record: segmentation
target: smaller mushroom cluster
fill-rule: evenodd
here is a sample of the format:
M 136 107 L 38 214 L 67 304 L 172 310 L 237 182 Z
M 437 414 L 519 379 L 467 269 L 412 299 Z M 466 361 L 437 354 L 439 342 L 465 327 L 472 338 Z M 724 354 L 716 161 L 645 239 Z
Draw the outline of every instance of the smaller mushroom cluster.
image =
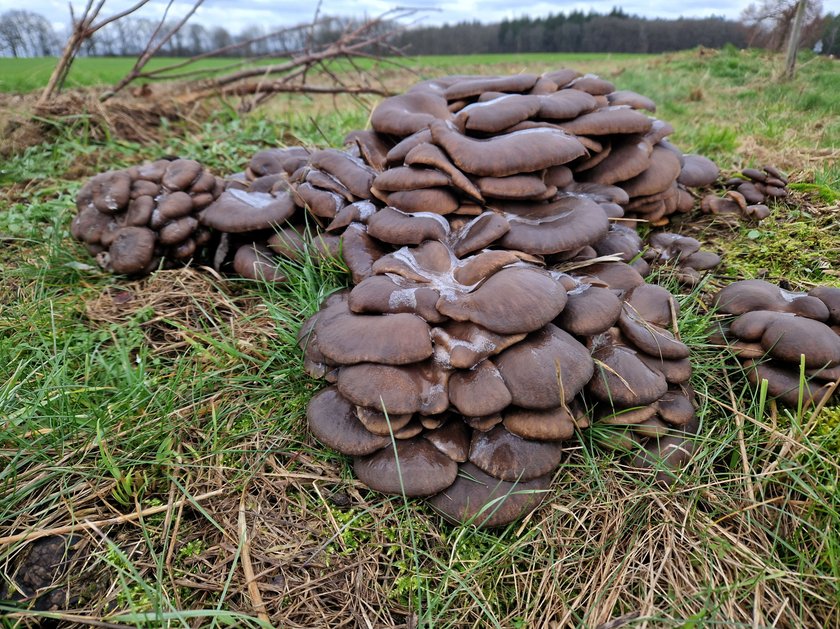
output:
M 819 403 L 831 390 L 831 385 L 840 378 L 840 288 L 822 286 L 805 293 L 791 292 L 762 280 L 744 280 L 729 285 L 716 294 L 713 301 L 718 313 L 726 315 L 711 340 L 728 348 L 743 365 L 750 381 L 754 383 L 768 380 L 768 395 L 795 407 L 801 400 L 803 404 Z
M 723 196 L 708 195 L 703 198 L 701 204 L 701 210 L 708 214 L 729 214 L 740 215 L 748 219 L 759 221 L 769 216 L 770 210 L 767 204 L 770 200 L 776 200 L 785 198 L 789 195 L 787 190 L 788 178 L 779 170 L 772 166 L 764 166 L 761 170 L 750 168 L 742 170 L 741 177 L 733 177 L 723 183 L 727 190 Z
M 200 225 L 197 215 L 222 193 L 223 183 L 195 161 L 188 159 L 158 160 L 158 161 L 122 170 L 109 171 L 95 176 L 84 185 L 77 195 L 77 214 L 71 225 L 71 235 L 83 242 L 104 269 L 121 274 L 145 274 L 157 268 L 161 260 L 185 262 L 197 256 L 200 249 L 211 242 L 213 233 Z
M 652 267 L 663 265 L 672 265 L 675 270 L 675 277 L 682 284 L 689 286 L 695 286 L 699 284 L 702 278 L 702 272 L 710 270 L 718 266 L 722 258 L 716 253 L 701 249 L 701 244 L 697 239 L 670 232 L 657 232 L 651 234 L 648 240 L 648 246 L 643 255 L 643 259 Z

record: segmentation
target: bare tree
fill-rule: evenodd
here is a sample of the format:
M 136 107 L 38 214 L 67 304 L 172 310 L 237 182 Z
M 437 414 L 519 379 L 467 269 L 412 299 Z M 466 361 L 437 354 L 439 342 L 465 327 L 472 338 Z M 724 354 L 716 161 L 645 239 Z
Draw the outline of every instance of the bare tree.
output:
M 778 51 L 784 50 L 785 45 L 790 39 L 790 34 L 800 0 L 761 0 L 760 3 L 751 4 L 742 12 L 741 19 L 751 30 L 749 44 L 761 46 Z M 822 22 L 823 9 L 822 0 L 807 0 L 802 19 L 802 42 L 809 42 L 816 36 Z
M 0 15 L 0 50 L 6 50 L 14 57 L 49 56 L 55 54 L 58 45 L 55 33 L 50 23 L 42 15 L 26 10 L 9 10 Z

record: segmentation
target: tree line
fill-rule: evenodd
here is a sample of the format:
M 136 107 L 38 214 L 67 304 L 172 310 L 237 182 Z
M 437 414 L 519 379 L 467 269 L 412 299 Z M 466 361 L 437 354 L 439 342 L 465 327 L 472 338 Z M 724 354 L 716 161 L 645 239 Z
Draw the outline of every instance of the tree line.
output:
M 751 5 L 739 21 L 714 17 L 695 19 L 651 19 L 629 15 L 617 8 L 606 14 L 576 11 L 535 18 L 525 17 L 486 24 L 477 21 L 402 29 L 393 42 L 408 55 L 542 52 L 599 52 L 656 53 L 704 46 L 716 49 L 730 43 L 737 47 L 756 46 L 778 49 L 783 43 L 788 23 L 779 7 L 789 5 L 791 0 L 764 0 L 762 5 Z M 223 49 L 221 56 L 279 56 L 336 38 L 353 20 L 349 18 L 326 18 L 313 25 L 274 28 L 255 25 L 234 34 L 222 26 L 206 27 L 198 23 L 186 24 L 159 51 L 164 56 L 189 57 Z M 30 11 L 16 9 L 0 14 L 0 56 L 25 57 L 58 55 L 64 39 L 43 16 Z M 86 42 L 81 54 L 91 56 L 137 56 L 156 34 L 168 30 L 153 20 L 129 16 L 109 24 Z M 824 54 L 840 54 L 840 15 L 822 15 L 820 2 L 811 2 L 812 14 L 807 25 L 803 45 L 816 48 Z

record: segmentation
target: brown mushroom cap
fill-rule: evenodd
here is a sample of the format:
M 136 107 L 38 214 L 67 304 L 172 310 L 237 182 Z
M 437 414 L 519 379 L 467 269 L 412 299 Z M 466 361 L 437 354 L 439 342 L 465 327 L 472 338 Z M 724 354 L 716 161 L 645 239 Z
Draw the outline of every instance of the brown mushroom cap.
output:
M 677 360 L 687 358 L 689 354 L 689 348 L 677 339 L 667 330 L 654 325 L 644 320 L 631 308 L 625 304 L 619 317 L 619 327 L 627 340 L 631 341 L 634 346 L 649 355 L 669 360 Z
M 295 211 L 296 207 L 290 195 L 286 193 L 276 195 L 265 193 L 251 193 L 241 190 L 231 189 L 226 191 L 200 214 L 200 223 L 223 232 L 236 233 L 265 229 L 280 225 L 291 217 Z
M 451 116 L 445 98 L 439 94 L 427 91 L 413 91 L 383 100 L 371 113 L 370 124 L 378 133 L 400 137 L 406 137 L 429 126 L 436 119 L 449 120 Z
M 421 361 L 431 356 L 433 352 L 428 323 L 414 314 L 395 314 L 384 316 L 372 316 L 353 314 L 348 309 L 345 313 L 326 319 L 320 318 L 315 328 L 320 350 L 327 358 L 337 364 L 344 365 L 368 362 L 395 365 L 403 365 Z
M 651 284 L 644 284 L 634 288 L 626 297 L 627 304 L 643 320 L 660 327 L 668 327 L 679 316 L 680 308 L 678 303 L 666 288 Z
M 453 406 L 462 414 L 466 416 L 485 416 L 500 412 L 511 403 L 512 398 L 496 366 L 490 360 L 484 360 L 469 370 L 459 370 L 453 373 L 449 380 L 449 399 Z
M 511 228 L 499 241 L 504 247 L 539 255 L 572 251 L 599 241 L 606 235 L 609 228 L 609 222 L 602 208 L 596 202 L 580 197 L 564 197 L 550 204 L 532 204 L 521 206 L 512 204 L 498 205 L 506 212 L 505 216 Z
M 577 424 L 569 406 L 562 406 L 557 408 L 545 410 L 524 409 L 513 407 L 508 408 L 503 414 L 503 423 L 508 432 L 522 438 L 543 441 L 559 441 L 571 439 L 574 435 Z
M 557 441 L 537 441 L 524 439 L 509 432 L 502 425 L 498 425 L 488 432 L 474 431 L 470 446 L 469 461 L 493 477 L 511 482 L 519 480 L 525 481 L 545 475 L 553 471 L 559 463 L 563 452 L 563 446 Z
M 430 212 L 412 213 L 406 213 L 392 207 L 385 207 L 374 214 L 368 221 L 368 234 L 373 237 L 384 242 L 397 245 L 415 245 L 427 240 L 446 240 L 450 230 L 448 221 L 438 214 Z
M 600 109 L 580 116 L 572 120 L 559 122 L 560 126 L 567 131 L 578 135 L 593 136 L 600 136 L 618 134 L 646 134 L 651 128 L 652 122 L 649 117 L 628 107 L 622 106 L 615 106 Z
M 532 88 L 537 81 L 539 77 L 532 74 L 516 74 L 502 77 L 472 77 L 456 81 L 445 89 L 444 94 L 446 99 L 452 101 L 467 98 L 490 91 L 501 92 L 523 92 Z
M 801 397 L 804 405 L 819 403 L 827 394 L 831 385 L 820 381 L 801 381 L 798 369 L 793 369 L 770 363 L 760 363 L 748 359 L 744 364 L 747 377 L 752 384 L 758 385 L 762 379 L 768 382 L 767 392 L 772 397 L 778 398 L 790 406 L 797 406 Z
M 461 322 L 449 321 L 445 325 L 432 328 L 431 333 L 435 348 L 435 359 L 442 364 L 447 365 L 460 369 L 470 369 L 488 357 L 497 354 L 525 338 L 525 333 L 506 335 L 496 333 L 470 322 Z
M 630 197 L 637 197 L 659 193 L 671 187 L 677 178 L 681 170 L 679 159 L 669 150 L 658 146 L 654 146 L 649 167 L 639 175 L 620 184 Z
M 597 106 L 597 100 L 591 95 L 583 91 L 568 89 L 563 89 L 539 98 L 539 110 L 537 114 L 538 118 L 560 121 L 573 119 L 581 115 L 594 110 Z
M 536 96 L 516 94 L 507 94 L 491 100 L 478 102 L 468 105 L 459 111 L 455 119 L 455 124 L 468 130 L 489 133 L 499 132 L 519 122 L 535 115 L 540 109 L 540 98 Z
M 585 347 L 567 333 L 554 325 L 549 324 L 522 341 L 508 348 L 493 359 L 511 393 L 514 405 L 529 409 L 552 409 L 569 403 L 591 378 L 594 370 L 593 361 Z
M 566 305 L 555 321 L 559 325 L 564 329 L 578 336 L 590 336 L 604 332 L 615 324 L 618 319 L 622 307 L 621 302 L 615 294 L 609 289 L 582 282 L 576 289 L 568 292 L 568 300 Z
M 456 479 L 450 486 L 428 500 L 429 504 L 445 518 L 453 523 L 464 523 L 471 522 L 477 526 L 492 527 L 505 525 L 519 518 L 536 508 L 542 500 L 550 483 L 550 474 L 530 480 L 511 483 L 492 477 L 470 462 L 461 465 Z
M 761 344 L 773 358 L 797 365 L 800 361 L 800 356 L 804 356 L 805 367 L 811 369 L 840 365 L 840 337 L 826 325 L 818 321 L 802 317 L 777 314 L 767 327 L 761 338 Z
M 652 112 L 656 112 L 656 106 L 654 101 L 647 97 L 636 92 L 628 90 L 619 90 L 607 94 L 607 98 L 610 104 L 614 106 L 621 105 L 629 106 L 635 109 L 644 109 Z
M 252 243 L 240 246 L 234 255 L 233 267 L 237 274 L 248 279 L 272 282 L 284 282 L 288 279 L 279 267 L 270 249 L 265 246 Z
M 411 313 L 418 315 L 430 323 L 439 323 L 447 319 L 435 309 L 441 294 L 432 288 L 421 284 L 402 281 L 398 283 L 394 277 L 383 275 L 375 275 L 365 279 L 353 288 L 350 294 L 350 309 L 357 313 L 378 313 L 382 314 Z
M 638 136 L 630 136 L 619 144 L 615 144 L 607 157 L 584 172 L 583 178 L 588 181 L 604 184 L 614 184 L 634 178 L 644 172 L 651 165 L 651 156 L 653 152 L 653 146 Z
M 467 425 L 458 418 L 453 417 L 444 421 L 442 425 L 427 432 L 423 436 L 437 448 L 451 459 L 459 463 L 462 463 L 468 460 L 470 440 L 469 431 Z
M 356 405 L 382 410 L 396 414 L 406 414 L 419 412 L 425 415 L 433 415 L 446 411 L 449 405 L 446 385 L 449 377 L 449 371 L 442 369 L 431 361 L 406 366 L 397 366 L 369 363 L 363 363 L 342 367 L 338 372 L 337 386 L 342 395 Z
M 539 170 L 560 164 L 564 164 L 584 154 L 586 150 L 575 137 L 559 130 L 547 128 L 529 129 L 492 137 L 488 139 L 474 139 L 463 135 L 442 121 L 435 121 L 431 126 L 432 137 L 435 143 L 443 148 L 455 164 L 465 172 L 481 176 L 500 177 Z
M 102 173 L 93 177 L 83 190 L 89 195 L 94 207 L 102 213 L 107 214 L 114 214 L 124 209 L 130 200 L 132 179 L 127 170 L 116 170 Z
M 818 286 L 809 291 L 808 296 L 818 298 L 827 306 L 829 312 L 828 323 L 835 325 L 840 324 L 840 287 Z
M 502 216 L 494 212 L 483 212 L 460 228 L 451 237 L 453 252 L 459 258 L 488 246 L 497 240 L 510 230 L 510 225 Z
M 716 164 L 711 160 L 703 156 L 690 154 L 684 155 L 684 162 L 678 178 L 678 182 L 689 187 L 701 187 L 708 186 L 714 183 L 719 175 L 720 171 Z
M 467 294 L 442 295 L 437 305 L 438 312 L 457 321 L 470 321 L 499 334 L 518 334 L 538 329 L 555 318 L 566 304 L 566 291 L 546 273 L 533 267 L 523 266 L 512 266 L 495 273 L 475 290 Z
M 373 434 L 364 427 L 356 416 L 354 407 L 340 395 L 335 387 L 331 386 L 314 395 L 307 406 L 307 416 L 309 428 L 315 437 L 324 444 L 344 454 L 355 456 L 370 454 L 390 444 L 390 437 Z
M 418 437 L 413 439 L 397 441 L 393 446 L 389 445 L 368 456 L 356 459 L 354 463 L 354 471 L 357 477 L 369 487 L 381 493 L 411 496 L 427 496 L 434 495 L 452 485 L 458 473 L 458 464 L 425 439 Z
M 743 280 L 729 285 L 725 287 L 714 296 L 713 302 L 717 307 L 719 312 L 738 315 L 754 310 L 772 310 L 780 312 L 788 312 L 825 322 L 828 318 L 828 309 L 825 304 L 816 297 L 800 293 L 793 293 L 762 280 Z
M 636 352 L 625 346 L 609 344 L 595 350 L 591 356 L 595 361 L 595 375 L 589 383 L 589 389 L 599 399 L 615 406 L 624 408 L 651 404 L 667 392 L 668 384 L 663 374 L 650 368 L 637 357 Z
M 144 272 L 153 260 L 156 240 L 156 234 L 151 230 L 144 227 L 124 227 L 117 230 L 108 250 L 107 261 L 107 269 L 115 273 L 129 275 Z

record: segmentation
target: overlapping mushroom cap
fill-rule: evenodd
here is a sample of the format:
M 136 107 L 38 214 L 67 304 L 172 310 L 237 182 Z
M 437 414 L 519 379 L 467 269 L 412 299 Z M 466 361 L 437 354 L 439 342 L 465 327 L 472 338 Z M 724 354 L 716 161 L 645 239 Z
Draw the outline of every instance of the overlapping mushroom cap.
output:
M 769 395 L 792 405 L 817 403 L 831 393 L 833 384 L 840 376 L 840 333 L 836 328 L 839 288 L 818 287 L 807 293 L 792 292 L 761 280 L 746 280 L 731 284 L 715 294 L 713 303 L 724 317 L 714 340 L 730 349 L 733 355 L 745 365 L 749 379 L 754 383 L 767 380 Z

